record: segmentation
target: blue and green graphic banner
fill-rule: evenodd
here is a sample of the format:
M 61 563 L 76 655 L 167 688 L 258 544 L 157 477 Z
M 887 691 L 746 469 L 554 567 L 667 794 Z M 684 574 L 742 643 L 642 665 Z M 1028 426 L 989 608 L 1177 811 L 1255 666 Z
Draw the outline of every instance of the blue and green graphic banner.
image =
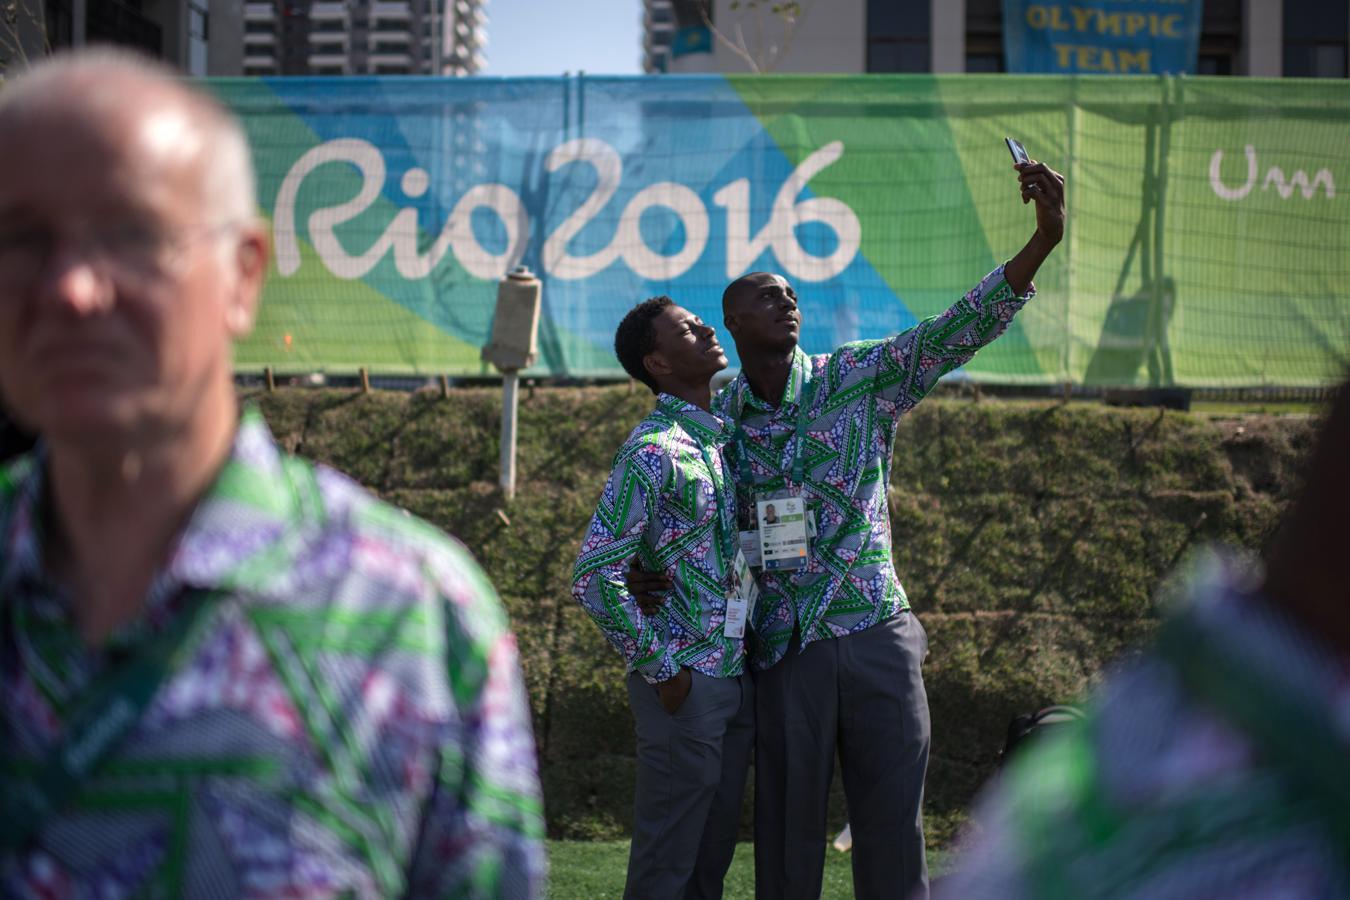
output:
M 1086 74 L 1192 74 L 1196 69 L 1203 0 L 1051 0 L 1042 3 L 1025 0 L 1003 0 L 1004 43 L 1006 71 L 1019 73 Z
M 275 254 L 257 330 L 237 351 L 237 366 L 292 371 L 482 374 L 498 278 L 523 263 L 544 281 L 538 375 L 586 377 L 622 375 L 612 351 L 613 330 L 626 310 L 645 297 L 667 293 L 712 323 L 721 323 L 720 296 L 727 282 L 754 269 L 781 272 L 797 286 L 803 312 L 802 346 L 811 353 L 899 331 L 940 310 L 1022 246 L 1034 229 L 1033 209 L 1022 204 L 1002 137 L 1012 135 L 1069 179 L 1069 234 L 1037 278 L 1039 293 L 1006 334 L 965 369 L 976 380 L 1025 383 L 1240 385 L 1326 383 L 1337 376 L 1350 333 L 1350 216 L 1336 190 L 1350 181 L 1350 147 L 1344 139 L 1350 94 L 1343 82 L 988 76 L 663 76 L 523 79 L 312 78 L 215 80 L 210 86 L 241 116 L 255 151 L 260 208 L 271 226 Z

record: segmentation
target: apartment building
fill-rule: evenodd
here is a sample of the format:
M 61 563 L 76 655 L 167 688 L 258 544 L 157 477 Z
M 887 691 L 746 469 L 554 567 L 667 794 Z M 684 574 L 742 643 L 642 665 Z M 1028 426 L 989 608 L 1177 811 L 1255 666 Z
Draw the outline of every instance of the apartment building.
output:
M 428 74 L 472 75 L 485 65 L 486 19 L 483 0 L 312 0 L 255 0 L 243 4 L 243 75 L 277 75 Z
M 190 75 L 239 74 L 242 59 L 230 40 L 231 23 L 241 23 L 238 0 L 13 0 L 0 6 L 0 73 L 21 67 L 51 50 L 95 44 L 114 44 L 130 47 L 177 66 Z
M 842 72 L 1005 72 L 1002 0 L 799 0 L 803 12 L 792 30 L 790 42 L 783 21 L 762 6 L 755 10 L 733 0 L 644 0 L 644 67 L 647 72 L 751 72 L 751 64 L 727 44 L 736 42 L 736 25 L 747 47 L 766 62 L 768 70 L 783 73 Z M 1350 43 L 1350 3 L 1345 0 L 1204 0 L 1196 74 L 1271 77 L 1346 77 Z M 717 38 L 703 26 L 700 3 L 728 42 Z

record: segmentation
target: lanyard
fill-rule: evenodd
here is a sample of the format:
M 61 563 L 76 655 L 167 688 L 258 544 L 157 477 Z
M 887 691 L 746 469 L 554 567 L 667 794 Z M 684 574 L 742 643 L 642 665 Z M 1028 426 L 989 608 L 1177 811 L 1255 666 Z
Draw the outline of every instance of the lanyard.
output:
M 712 476 L 715 500 L 718 510 L 718 517 L 715 525 L 724 560 L 729 567 L 734 562 L 736 549 L 739 543 L 735 525 L 736 509 L 736 498 L 733 486 L 729 487 L 730 478 L 725 474 L 721 474 L 719 486 L 719 470 L 717 456 L 708 445 L 700 442 L 700 448 L 705 462 Z
M 804 475 L 804 449 L 806 429 L 809 422 L 811 406 L 819 379 L 812 379 L 801 391 L 798 408 L 795 435 L 795 444 L 791 474 L 792 483 L 797 486 L 802 486 Z M 747 450 L 749 439 L 741 424 L 744 414 L 744 401 L 738 411 L 735 435 L 740 482 L 748 491 L 753 491 L 755 484 L 749 462 Z
M 3 761 L 8 773 L 0 772 L 0 849 L 20 849 L 50 816 L 64 808 L 77 792 L 82 783 L 107 759 L 113 749 L 132 731 L 170 673 L 178 669 L 196 645 L 209 618 L 205 613 L 214 606 L 214 594 L 195 594 L 169 630 L 150 641 L 138 655 L 114 671 L 88 701 L 68 721 L 63 739 L 30 778 L 15 778 L 12 759 Z

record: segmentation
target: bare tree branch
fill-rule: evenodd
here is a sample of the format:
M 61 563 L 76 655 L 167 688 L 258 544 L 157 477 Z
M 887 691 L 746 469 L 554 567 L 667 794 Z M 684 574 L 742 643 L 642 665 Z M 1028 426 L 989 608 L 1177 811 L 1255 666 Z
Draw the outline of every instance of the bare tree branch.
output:
M 772 71 L 786 55 L 792 44 L 796 31 L 812 4 L 812 0 L 805 2 L 766 0 L 731 0 L 730 9 L 737 14 L 734 26 L 734 41 L 720 28 L 713 23 L 711 15 L 712 0 L 704 0 L 696 4 L 704 24 L 718 41 L 746 64 L 753 74 L 761 74 Z M 777 44 L 768 42 L 765 30 L 765 16 L 773 16 L 782 23 L 782 42 Z M 742 20 L 747 13 L 753 16 L 755 33 L 753 50 L 746 40 Z
M 30 63 L 29 44 L 36 43 L 43 55 L 50 53 L 50 41 L 46 29 L 46 22 L 40 6 L 28 0 L 0 0 L 0 71 L 6 71 L 17 64 L 21 69 Z M 25 32 L 37 36 L 37 42 L 25 42 Z
M 705 25 L 714 36 L 720 42 L 747 64 L 753 73 L 759 74 L 760 70 L 756 61 L 746 47 L 740 29 L 740 23 L 736 22 L 738 43 L 734 43 L 719 29 L 713 25 L 709 12 L 712 0 L 707 0 L 707 6 L 703 3 L 698 4 L 699 13 Z

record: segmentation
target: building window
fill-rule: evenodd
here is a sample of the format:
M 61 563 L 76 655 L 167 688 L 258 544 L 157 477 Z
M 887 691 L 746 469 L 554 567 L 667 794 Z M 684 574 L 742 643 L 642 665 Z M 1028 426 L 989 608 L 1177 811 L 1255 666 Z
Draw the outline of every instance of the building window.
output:
M 1202 10 L 1201 26 L 1195 75 L 1233 75 L 1242 43 L 1242 14 L 1243 0 L 1205 0 Z
M 1002 0 L 966 0 L 965 71 L 976 73 L 996 73 L 1005 71 L 1005 64 L 1002 25 Z
M 73 37 L 73 14 L 70 0 L 50 0 L 45 5 L 44 11 L 47 40 L 51 48 L 69 47 L 72 43 Z
M 1324 0 L 1283 0 L 1283 74 L 1287 77 L 1343 78 L 1347 76 L 1347 44 L 1350 37 L 1350 7 L 1345 3 L 1331 3 Z
M 200 77 L 206 76 L 208 72 L 208 61 L 209 17 L 206 10 L 190 3 L 188 9 L 188 47 L 187 70 L 190 75 Z
M 867 72 L 928 72 L 931 68 L 931 27 L 930 0 L 869 0 L 867 7 Z

